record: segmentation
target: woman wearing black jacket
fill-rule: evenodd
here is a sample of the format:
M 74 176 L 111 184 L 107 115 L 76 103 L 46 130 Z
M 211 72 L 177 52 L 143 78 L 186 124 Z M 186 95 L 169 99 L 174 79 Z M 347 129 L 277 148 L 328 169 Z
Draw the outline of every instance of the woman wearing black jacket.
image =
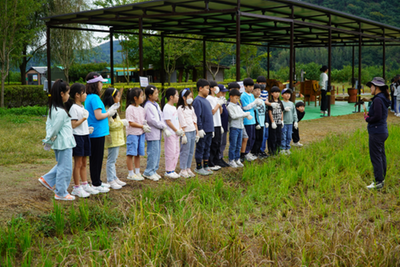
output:
M 367 86 L 371 88 L 371 94 L 374 95 L 368 114 L 364 115 L 365 120 L 368 124 L 369 142 L 369 148 L 370 156 L 374 171 L 375 181 L 370 185 L 366 187 L 369 189 L 379 189 L 383 187 L 386 174 L 387 165 L 384 144 L 388 137 L 387 121 L 388 113 L 388 109 L 390 105 L 388 87 L 385 83 L 384 79 L 376 76 L 372 81 L 367 83 Z

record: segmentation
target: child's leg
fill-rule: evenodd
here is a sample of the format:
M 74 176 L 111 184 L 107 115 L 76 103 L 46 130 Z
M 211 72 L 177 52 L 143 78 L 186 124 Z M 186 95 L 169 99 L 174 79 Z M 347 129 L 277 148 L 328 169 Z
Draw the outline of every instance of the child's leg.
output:
M 155 172 L 159 169 L 159 165 L 161 152 L 161 140 L 157 141 L 156 142 L 156 147 L 155 145 L 156 151 L 155 149 L 156 157 L 156 163 L 154 171 Z
M 104 149 L 105 137 L 99 137 L 97 138 L 92 138 L 90 139 L 91 143 L 91 147 L 90 166 L 90 176 L 92 181 L 92 185 L 95 186 L 101 186 L 102 183 L 101 178 L 101 173 L 104 154 Z
M 173 133 L 170 137 L 166 137 L 164 138 L 165 142 L 164 143 L 165 163 L 165 169 L 167 172 L 174 171 L 176 166 L 174 166 L 175 160 L 175 152 L 177 139 L 178 136 L 174 134 Z
M 287 141 L 286 141 L 288 137 L 287 136 L 288 130 L 287 132 L 288 128 L 288 124 L 287 126 L 286 123 L 282 129 L 281 140 L 281 144 L 280 142 L 281 149 L 285 150 L 287 149 L 286 146 Z M 279 125 L 278 127 L 280 127 Z
M 290 145 L 292 134 L 293 124 L 289 124 L 287 128 L 286 140 L 286 144 L 285 145 L 287 150 L 288 150 L 292 147 Z
M 196 145 L 195 156 L 196 163 L 197 167 L 195 168 L 200 169 L 202 168 L 202 163 L 204 151 L 205 145 L 205 136 L 204 138 L 200 138 Z
M 188 141 L 188 152 L 189 152 L 186 165 L 186 169 L 190 169 L 191 167 L 194 151 L 195 145 L 196 131 L 192 131 L 194 132 L 190 132 L 186 133 L 186 134 Z M 180 160 L 181 161 L 182 161 L 181 157 Z
M 161 156 L 156 154 L 157 150 L 157 142 L 159 141 L 147 141 L 147 165 L 145 170 L 143 174 L 146 176 L 150 176 L 154 174 L 157 164 L 157 157 Z
M 224 153 L 227 143 L 227 132 L 225 131 L 222 135 L 221 140 L 221 144 L 220 148 L 219 157 L 222 161 L 224 154 Z
M 86 158 L 85 156 L 81 158 L 81 165 L 80 174 L 81 180 L 83 183 L 87 183 L 87 156 Z
M 130 172 L 134 170 L 133 161 L 133 157 L 135 156 L 129 155 L 128 154 L 126 160 L 128 171 Z M 135 157 L 135 162 L 136 164 L 136 155 Z M 140 161 L 139 162 L 140 164 Z
M 279 153 L 280 149 L 280 146 L 282 138 L 282 125 L 280 124 L 281 125 L 276 125 L 278 126 L 276 130 L 276 149 Z
M 216 165 L 218 164 L 219 158 L 219 152 L 221 144 L 221 127 L 214 127 L 214 138 L 212 138 L 212 144 L 211 142 L 210 152 L 209 163 L 211 166 Z
M 236 159 L 236 155 L 238 149 L 239 150 L 237 147 L 237 138 L 239 138 L 238 131 L 238 129 L 234 128 L 231 127 L 229 130 L 230 134 L 229 135 L 229 161 L 235 160 Z M 239 152 L 240 154 L 240 151 Z
M 71 176 L 73 171 L 72 162 L 72 148 L 68 149 L 62 150 L 55 150 L 58 155 L 57 173 L 56 176 L 56 187 L 55 194 L 60 197 L 64 197 L 68 195 L 68 191 L 67 190 L 71 180 Z
M 245 151 L 246 154 L 250 152 L 254 144 L 255 140 L 255 126 L 254 124 L 252 125 L 245 125 L 246 130 L 248 137 L 248 139 Z
M 396 100 L 396 113 L 400 113 L 400 98 Z
M 79 186 L 80 185 L 80 181 L 79 177 L 81 172 L 82 164 L 82 158 L 84 157 L 78 156 L 74 156 L 74 163 L 73 174 L 73 178 L 75 186 Z
M 135 169 L 140 169 L 140 156 L 134 156 L 134 159 Z M 129 170 L 133 170 L 133 166 L 132 164 L 132 169 Z
M 236 161 L 240 159 L 240 148 L 242 147 L 242 143 L 243 137 L 242 139 L 243 133 L 243 129 L 236 129 L 238 130 L 238 134 L 236 142 L 237 142 L 236 145 L 235 159 Z
M 276 138 L 276 134 L 277 130 L 276 129 L 272 129 L 272 126 L 269 130 L 268 146 L 270 154 L 273 155 L 277 154 L 276 153 L 276 142 L 277 142 Z
M 110 147 L 112 148 L 108 148 L 108 154 L 106 167 L 107 173 L 107 182 L 111 182 L 116 179 L 116 168 L 115 166 L 119 151 L 119 147 Z
M 293 132 L 292 137 L 294 143 L 298 143 L 300 140 L 299 132 L 299 128 L 296 128 L 298 129 L 293 128 Z
M 180 162 L 180 168 L 181 170 L 185 170 L 188 168 L 190 168 L 190 165 L 187 165 L 188 163 L 190 152 L 191 141 L 190 138 L 190 133 L 185 133 L 186 136 L 188 141 L 186 144 L 180 144 L 180 156 L 179 154 Z
M 203 139 L 206 139 L 204 140 L 205 142 L 203 158 L 203 162 L 206 168 L 208 165 L 208 160 L 210 156 L 210 151 L 212 140 L 212 132 L 208 133 L 207 133 Z

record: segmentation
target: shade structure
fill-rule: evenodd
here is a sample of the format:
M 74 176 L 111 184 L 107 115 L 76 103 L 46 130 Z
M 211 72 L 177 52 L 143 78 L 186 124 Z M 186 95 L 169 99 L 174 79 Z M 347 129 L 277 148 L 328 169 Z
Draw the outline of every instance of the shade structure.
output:
M 385 66 L 385 46 L 400 46 L 400 28 L 319 6 L 299 1 L 287 0 L 219 0 L 215 1 L 203 0 L 171 0 L 165 1 L 157 0 L 67 14 L 43 18 L 46 22 L 47 28 L 58 28 L 110 32 L 110 36 L 120 33 L 126 34 L 131 30 L 136 30 L 132 34 L 139 34 L 139 67 L 141 74 L 143 69 L 143 50 L 142 39 L 144 35 L 151 35 L 160 36 L 163 41 L 165 37 L 180 38 L 188 38 L 203 41 L 203 51 L 206 47 L 206 42 L 231 42 L 236 44 L 236 79 L 240 80 L 240 48 L 241 44 L 285 48 L 290 49 L 290 70 L 289 84 L 293 84 L 295 69 L 295 48 L 310 47 L 327 47 L 329 53 L 327 61 L 331 70 L 331 47 L 336 46 L 357 46 L 359 51 L 359 80 L 361 80 L 361 46 L 383 46 L 383 66 Z M 108 26 L 110 30 L 82 29 L 73 25 L 80 25 Z M 357 83 L 360 97 L 361 83 Z M 162 42 L 161 51 L 164 56 L 164 46 Z M 383 68 L 383 76 L 385 76 L 385 68 Z M 329 78 L 328 88 L 332 80 Z M 113 82 L 113 70 L 111 76 Z

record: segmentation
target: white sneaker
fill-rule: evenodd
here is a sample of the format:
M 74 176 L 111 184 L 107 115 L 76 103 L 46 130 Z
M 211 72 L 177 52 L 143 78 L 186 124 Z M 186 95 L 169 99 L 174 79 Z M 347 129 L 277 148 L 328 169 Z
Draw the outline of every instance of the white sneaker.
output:
M 135 176 L 139 178 L 137 179 L 144 180 L 144 176 L 143 178 L 142 174 L 138 173 L 134 174 L 137 175 Z
M 195 177 L 196 175 L 189 169 L 188 168 L 187 172 L 190 178 L 191 177 Z
M 157 173 L 155 173 L 155 176 L 159 179 L 163 178 Z
M 254 155 L 251 153 L 249 153 L 250 157 L 254 158 L 252 159 L 254 160 L 258 158 L 258 157 Z
M 286 151 L 287 150 L 282 150 L 281 149 L 280 154 L 285 155 L 287 154 Z
M 122 181 L 118 178 L 115 179 L 115 180 L 117 184 L 121 186 L 125 186 L 126 184 L 126 183 Z
M 98 194 L 99 192 L 98 190 L 94 189 L 91 185 L 87 184 L 85 185 L 81 185 L 82 189 L 88 193 L 92 195 Z
M 101 186 L 94 186 L 92 187 L 100 193 L 107 193 L 111 190 L 109 188 L 104 185 L 104 184 L 103 182 Z
M 244 166 L 241 162 L 239 158 L 236 162 L 237 167 L 244 167 Z
M 249 153 L 245 155 L 245 159 L 248 161 L 254 161 L 254 159 L 251 155 L 250 153 Z
M 230 160 L 232 161 L 228 161 L 230 162 L 228 163 L 231 167 L 236 168 L 239 166 L 237 164 L 234 160 Z M 239 160 L 240 162 L 240 159 Z
M 144 177 L 151 180 L 156 181 L 160 180 L 159 179 L 157 175 L 156 174 L 155 172 L 154 174 L 150 176 L 144 175 L 142 176 Z
M 221 167 L 217 165 L 214 166 L 209 168 L 213 171 L 217 171 L 221 169 Z
M 85 198 L 90 196 L 90 194 L 84 190 L 80 185 L 78 188 L 75 188 L 74 186 L 73 192 L 72 190 L 71 194 L 77 196 L 81 198 Z
M 291 153 L 291 152 L 288 148 L 286 151 L 287 156 L 288 155 L 292 154 Z
M 145 179 L 142 177 L 141 178 L 139 177 L 135 174 L 131 175 L 128 175 L 127 179 L 137 181 L 141 181 Z
M 122 186 L 121 186 L 114 180 L 110 182 L 109 181 L 110 187 L 111 188 L 115 190 L 123 189 L 122 188 Z
M 301 147 L 304 145 L 299 142 L 296 143 L 291 144 L 296 147 Z
M 102 185 L 105 187 L 109 188 L 112 186 L 108 183 L 103 183 L 102 181 Z
M 165 172 L 165 177 L 175 179 L 179 178 L 180 176 L 175 173 L 176 172 L 169 173 Z
M 181 170 L 179 174 L 181 177 L 188 178 L 190 177 L 187 171 L 185 170 Z

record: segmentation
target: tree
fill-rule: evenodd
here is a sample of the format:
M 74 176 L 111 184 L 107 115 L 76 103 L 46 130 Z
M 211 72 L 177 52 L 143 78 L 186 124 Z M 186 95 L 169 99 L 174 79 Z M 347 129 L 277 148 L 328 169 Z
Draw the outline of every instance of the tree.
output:
M 247 77 L 251 77 L 252 71 L 255 66 L 259 64 L 263 59 L 268 57 L 268 53 L 266 52 L 262 53 L 258 53 L 258 47 L 253 45 L 245 45 L 241 46 L 241 60 L 246 69 L 246 71 Z
M 0 45 L 1 83 L 1 95 L 0 106 L 4 108 L 4 86 L 6 78 L 9 74 L 10 62 L 18 57 L 18 51 L 22 41 L 26 35 L 26 26 L 28 22 L 27 18 L 29 13 L 34 9 L 34 4 L 33 0 L 3 0 L 1 3 L 2 14 L 0 17 Z
M 52 29 L 51 34 L 51 46 L 52 56 L 56 64 L 61 65 L 65 76 L 69 83 L 69 69 L 71 68 L 72 64 L 76 62 L 78 58 L 83 59 L 90 56 L 87 52 L 91 48 L 91 33 L 84 31 L 67 30 L 61 29 Z M 54 9 L 52 11 L 52 15 L 77 12 L 88 8 L 87 4 L 85 0 L 53 0 Z
M 232 49 L 233 45 L 229 43 L 207 42 L 206 56 L 207 54 L 206 61 L 206 65 L 207 69 L 211 74 L 214 81 L 220 69 L 220 64 L 223 59 L 228 56 L 232 54 Z M 216 70 L 214 73 L 212 69 L 215 65 L 216 66 Z

